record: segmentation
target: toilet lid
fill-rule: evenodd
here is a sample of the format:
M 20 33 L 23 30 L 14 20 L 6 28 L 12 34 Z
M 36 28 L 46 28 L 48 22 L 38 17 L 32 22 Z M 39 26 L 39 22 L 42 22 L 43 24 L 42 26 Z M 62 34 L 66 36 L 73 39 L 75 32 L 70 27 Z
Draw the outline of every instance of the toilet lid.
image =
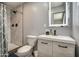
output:
M 20 48 L 19 48 L 17 52 L 20 53 L 24 53 L 29 51 L 29 49 L 30 51 L 32 47 L 27 45 L 24 46 Z

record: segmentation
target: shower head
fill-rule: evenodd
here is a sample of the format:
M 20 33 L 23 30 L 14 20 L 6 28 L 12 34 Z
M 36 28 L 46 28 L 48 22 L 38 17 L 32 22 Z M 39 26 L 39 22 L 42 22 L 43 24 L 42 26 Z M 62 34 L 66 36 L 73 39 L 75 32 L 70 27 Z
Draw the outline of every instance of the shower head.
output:
M 17 14 L 18 13 L 22 14 L 24 13 L 16 10 L 12 10 L 12 14 Z
M 15 13 L 13 14 L 16 14 L 18 12 L 15 10 L 11 12 Z

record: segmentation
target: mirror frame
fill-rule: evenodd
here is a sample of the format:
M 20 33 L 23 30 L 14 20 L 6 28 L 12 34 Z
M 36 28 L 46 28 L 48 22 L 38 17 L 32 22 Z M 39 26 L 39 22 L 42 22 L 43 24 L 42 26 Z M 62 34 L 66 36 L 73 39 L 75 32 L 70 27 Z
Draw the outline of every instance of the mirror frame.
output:
M 65 2 L 66 6 L 65 8 L 66 12 L 66 24 L 62 23 L 64 24 L 51 24 L 51 19 L 52 21 L 51 16 L 51 3 L 53 2 L 49 2 L 49 27 L 53 27 L 56 26 L 54 27 L 64 26 L 68 26 L 69 13 L 69 9 L 68 2 Z

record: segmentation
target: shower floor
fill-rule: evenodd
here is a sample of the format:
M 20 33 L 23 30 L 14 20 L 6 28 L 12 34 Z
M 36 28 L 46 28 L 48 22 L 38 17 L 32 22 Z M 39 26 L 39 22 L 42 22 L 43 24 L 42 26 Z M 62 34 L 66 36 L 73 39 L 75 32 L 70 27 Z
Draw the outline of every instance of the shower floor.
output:
M 19 47 L 18 45 L 11 43 L 9 43 L 8 46 L 8 51 L 10 51 Z
M 8 52 L 8 57 L 18 57 L 15 53 L 11 52 Z
M 16 49 L 20 47 L 20 46 L 17 45 L 12 43 L 9 43 L 8 46 L 8 55 L 9 53 L 8 57 L 18 57 L 15 53 Z

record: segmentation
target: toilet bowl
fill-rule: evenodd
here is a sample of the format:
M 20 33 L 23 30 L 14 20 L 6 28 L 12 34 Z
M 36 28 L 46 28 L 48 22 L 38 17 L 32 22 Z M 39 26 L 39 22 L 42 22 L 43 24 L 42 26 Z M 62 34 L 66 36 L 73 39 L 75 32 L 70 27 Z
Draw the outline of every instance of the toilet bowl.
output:
M 21 57 L 25 57 L 28 56 L 28 57 L 32 55 L 31 52 L 32 54 L 32 47 L 28 45 L 26 45 L 22 47 L 17 50 L 17 55 Z
M 26 40 L 28 44 L 29 45 L 25 45 L 18 49 L 16 53 L 18 55 L 16 56 L 23 57 L 28 57 L 32 56 L 33 49 L 35 45 L 37 38 L 37 37 L 32 35 L 28 35 L 26 39 Z

